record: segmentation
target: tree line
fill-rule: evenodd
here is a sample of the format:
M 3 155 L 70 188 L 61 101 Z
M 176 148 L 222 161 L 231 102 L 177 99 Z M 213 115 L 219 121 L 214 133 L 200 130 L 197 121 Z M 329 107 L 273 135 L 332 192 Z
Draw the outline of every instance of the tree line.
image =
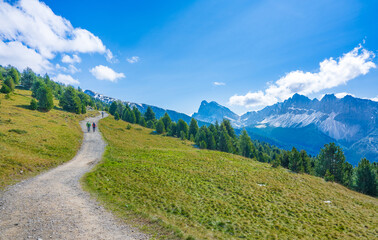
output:
M 43 77 L 34 73 L 29 67 L 21 73 L 15 68 L 11 66 L 5 67 L 0 67 L 0 81 L 2 81 L 2 86 L 0 89 L 1 93 L 7 94 L 8 98 L 14 92 L 16 85 L 26 90 L 31 90 L 33 98 L 30 103 L 29 109 L 47 112 L 54 108 L 54 98 L 59 100 L 59 105 L 63 110 L 79 114 L 86 113 L 86 108 L 89 106 L 95 109 L 100 109 L 102 110 L 106 108 L 106 104 L 104 104 L 100 101 L 93 98 L 82 92 L 80 88 L 76 89 L 71 86 L 66 86 L 60 83 L 54 82 L 46 73 Z
M 346 161 L 344 154 L 341 148 L 334 143 L 325 144 L 317 156 L 311 156 L 304 150 L 299 151 L 294 147 L 290 150 L 284 150 L 272 145 L 256 140 L 252 140 L 244 128 L 238 137 L 229 120 L 224 119 L 222 122 L 199 127 L 196 120 L 192 118 L 189 125 L 181 119 L 176 122 L 172 121 L 167 113 L 159 119 L 156 119 L 152 108 L 149 106 L 143 115 L 135 106 L 131 109 L 129 105 L 121 102 L 113 102 L 110 106 L 109 111 L 116 120 L 123 120 L 130 123 L 140 124 L 141 126 L 155 129 L 157 133 L 192 141 L 201 149 L 216 150 L 236 154 L 262 162 L 270 163 L 273 167 L 277 167 L 281 166 L 297 173 L 304 173 L 321 177 L 328 181 L 336 182 L 356 191 L 373 196 L 378 196 L 378 164 L 369 162 L 366 158 L 361 159 L 357 167 L 353 168 L 351 164 Z

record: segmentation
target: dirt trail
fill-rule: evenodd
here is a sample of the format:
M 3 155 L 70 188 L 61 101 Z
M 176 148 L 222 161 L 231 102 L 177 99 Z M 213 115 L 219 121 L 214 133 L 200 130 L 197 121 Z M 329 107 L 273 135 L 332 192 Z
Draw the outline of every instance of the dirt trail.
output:
M 136 229 L 130 226 L 125 225 L 115 218 L 94 200 L 90 198 L 89 194 L 83 191 L 80 185 L 79 181 L 83 174 L 89 171 L 101 158 L 104 152 L 106 144 L 98 130 L 88 133 L 85 124 L 87 121 L 96 122 L 102 117 L 99 116 L 94 118 L 89 118 L 81 122 L 80 124 L 84 132 L 84 138 L 81 148 L 75 157 L 70 161 L 58 167 L 40 175 L 12 186 L 4 192 L 0 192 L 0 239 L 8 239 L 12 240 L 19 239 L 132 239 L 149 239 L 146 235 L 141 233 Z

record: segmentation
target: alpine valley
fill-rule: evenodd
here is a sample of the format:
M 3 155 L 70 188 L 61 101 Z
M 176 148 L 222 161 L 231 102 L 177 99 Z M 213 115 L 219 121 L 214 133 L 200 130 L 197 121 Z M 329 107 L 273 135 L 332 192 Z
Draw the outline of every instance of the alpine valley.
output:
M 294 146 L 298 149 L 305 149 L 309 154 L 316 155 L 325 144 L 335 142 L 343 148 L 347 161 L 356 166 L 359 160 L 364 157 L 374 162 L 378 162 L 378 102 L 358 98 L 348 95 L 342 98 L 338 98 L 333 94 L 327 94 L 321 100 L 309 98 L 299 94 L 294 94 L 291 98 L 258 111 L 252 111 L 239 116 L 226 107 L 214 102 L 202 101 L 198 111 L 191 116 L 185 114 L 174 111 L 152 106 L 157 118 L 162 117 L 166 111 L 175 122 L 180 118 L 189 123 L 192 116 L 198 121 L 199 125 L 220 122 L 224 119 L 229 119 L 236 130 L 246 129 L 251 138 L 270 143 L 284 149 L 290 149 Z M 86 89 L 84 93 L 108 103 L 117 100 Z M 126 102 L 131 106 L 136 106 L 143 114 L 149 105 Z

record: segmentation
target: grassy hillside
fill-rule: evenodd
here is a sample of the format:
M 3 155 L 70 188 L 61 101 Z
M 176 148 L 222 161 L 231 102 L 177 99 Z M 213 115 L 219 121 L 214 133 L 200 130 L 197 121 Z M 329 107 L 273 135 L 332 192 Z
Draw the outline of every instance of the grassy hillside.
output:
M 161 231 L 161 238 L 214 239 L 323 239 L 327 238 L 346 239 L 374 239 L 378 233 L 378 200 L 349 190 L 342 186 L 312 176 L 291 173 L 282 168 L 274 169 L 270 165 L 227 153 L 196 149 L 188 142 L 173 138 L 150 134 L 151 130 L 134 125 L 128 130 L 125 122 L 108 118 L 101 121 L 101 130 L 109 144 L 102 163 L 98 165 L 94 171 L 86 175 L 84 179 L 85 186 L 110 208 L 127 221 L 141 223 L 152 232 Z M 159 226 L 164 226 L 165 231 L 159 230 Z
M 0 189 L 7 185 L 11 184 L 69 160 L 75 155 L 81 144 L 82 136 L 82 132 L 79 126 L 78 122 L 86 116 L 78 115 L 66 112 L 58 109 L 54 109 L 47 113 L 37 111 L 33 111 L 28 109 L 31 99 L 31 91 L 21 90 L 16 89 L 15 93 L 11 95 L 11 99 L 6 99 L 4 94 L 0 94 Z M 93 112 L 86 115 L 96 114 Z M 59 103 L 55 101 L 56 107 Z

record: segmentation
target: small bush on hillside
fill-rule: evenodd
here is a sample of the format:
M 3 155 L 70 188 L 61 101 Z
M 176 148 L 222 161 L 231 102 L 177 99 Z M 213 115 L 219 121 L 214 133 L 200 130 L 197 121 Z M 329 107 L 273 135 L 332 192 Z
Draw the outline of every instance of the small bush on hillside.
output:
M 130 130 L 132 128 L 130 124 L 129 123 L 126 127 L 127 130 Z
M 328 171 L 330 170 L 327 170 L 325 176 L 324 177 L 325 181 L 329 181 L 334 182 L 335 178 L 334 179 L 334 175 L 333 175 Z
M 30 103 L 30 109 L 32 110 L 36 110 L 38 106 L 38 104 L 36 100 L 34 99 L 32 99 Z
M 156 130 L 158 134 L 162 134 L 163 133 L 165 129 L 164 124 L 162 120 L 159 120 L 156 125 Z
M 11 97 L 9 93 L 8 92 L 5 96 L 5 99 L 11 99 Z
M 19 134 L 26 134 L 27 132 L 28 131 L 17 129 L 11 129 L 7 131 L 9 132 L 13 132 Z
M 116 112 L 114 116 L 115 121 L 116 120 L 120 120 L 120 117 L 118 112 Z
M 155 125 L 153 121 L 152 120 L 148 120 L 146 124 L 147 129 L 148 128 L 152 128 L 151 129 L 155 128 Z
M 7 94 L 11 92 L 11 90 L 7 85 L 3 84 L 1 89 L 0 90 L 1 93 L 3 93 Z
M 276 168 L 280 166 L 281 164 L 281 162 L 279 158 L 277 158 L 273 160 L 272 163 L 272 167 Z

